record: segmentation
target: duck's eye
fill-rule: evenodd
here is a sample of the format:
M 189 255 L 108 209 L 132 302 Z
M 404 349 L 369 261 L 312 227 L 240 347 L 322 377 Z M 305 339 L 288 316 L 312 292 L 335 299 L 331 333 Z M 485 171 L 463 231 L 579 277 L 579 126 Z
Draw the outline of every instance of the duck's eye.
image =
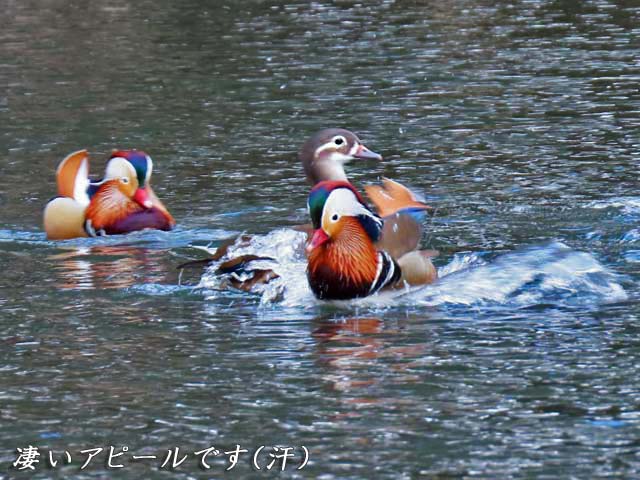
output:
M 338 214 L 334 214 L 331 218 L 331 219 L 333 222 L 337 222 L 339 218 L 339 215 Z
M 333 141 L 335 145 L 340 146 L 346 143 L 346 139 L 344 137 L 340 136 L 333 138 Z
M 129 179 L 126 177 L 122 177 L 121 179 L 122 183 L 127 184 L 129 183 Z

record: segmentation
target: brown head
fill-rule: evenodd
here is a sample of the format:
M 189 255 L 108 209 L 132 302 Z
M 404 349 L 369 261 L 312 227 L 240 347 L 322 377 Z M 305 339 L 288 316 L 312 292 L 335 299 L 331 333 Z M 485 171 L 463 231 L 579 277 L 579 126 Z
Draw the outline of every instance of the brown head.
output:
M 344 169 L 344 165 L 354 159 L 361 159 L 382 160 L 382 156 L 368 149 L 355 134 L 345 129 L 332 128 L 319 131 L 305 142 L 299 153 L 299 158 L 303 166 L 308 179 L 314 185 L 322 181 L 346 181 L 347 179 Z

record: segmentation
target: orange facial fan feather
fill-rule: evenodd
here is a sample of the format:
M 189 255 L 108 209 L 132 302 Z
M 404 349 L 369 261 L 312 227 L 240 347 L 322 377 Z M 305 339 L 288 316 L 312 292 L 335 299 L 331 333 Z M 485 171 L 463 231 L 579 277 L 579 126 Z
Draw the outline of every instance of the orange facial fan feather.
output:
M 328 241 L 310 252 L 308 258 L 308 274 L 312 288 L 316 287 L 324 292 L 319 296 L 329 298 L 349 298 L 367 296 L 376 277 L 378 259 L 376 249 L 358 220 L 354 218 L 344 218 L 340 220 L 341 226 L 340 232 Z
M 133 182 L 124 184 L 122 179 L 114 179 L 104 183 L 93 196 L 90 204 L 86 212 L 86 217 L 88 225 L 96 231 L 103 230 L 107 230 L 109 226 L 114 224 L 130 215 L 145 210 L 142 206 L 132 200 L 136 185 Z

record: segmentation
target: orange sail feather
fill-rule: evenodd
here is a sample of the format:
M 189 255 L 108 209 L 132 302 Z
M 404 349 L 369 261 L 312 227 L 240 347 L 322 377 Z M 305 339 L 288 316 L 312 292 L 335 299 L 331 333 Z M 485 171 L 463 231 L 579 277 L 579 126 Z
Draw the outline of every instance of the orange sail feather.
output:
M 387 217 L 396 214 L 403 210 L 426 210 L 432 208 L 418 200 L 411 190 L 397 182 L 384 177 L 383 182 L 383 186 L 373 185 L 366 186 L 365 190 L 369 198 L 375 206 L 378 213 L 381 217 Z

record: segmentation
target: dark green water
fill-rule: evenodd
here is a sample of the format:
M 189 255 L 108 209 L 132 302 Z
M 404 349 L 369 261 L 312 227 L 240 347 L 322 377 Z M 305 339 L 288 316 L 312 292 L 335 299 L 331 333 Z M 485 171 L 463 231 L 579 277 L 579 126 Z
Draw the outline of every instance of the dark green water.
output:
M 264 478 L 276 473 L 253 470 L 247 456 L 229 473 L 224 453 L 204 472 L 193 456 L 173 472 L 157 468 L 170 448 L 188 453 L 214 446 L 227 451 L 239 444 L 253 453 L 260 445 L 307 446 L 311 462 L 299 472 L 300 452 L 282 478 L 357 479 L 467 478 L 638 478 L 640 474 L 640 179 L 640 3 L 636 1 L 268 2 L 141 1 L 83 2 L 7 0 L 1 17 L 0 169 L 0 478 Z M 304 221 L 307 186 L 294 154 L 309 134 L 328 125 L 351 128 L 386 159 L 382 164 L 354 165 L 348 172 L 359 187 L 386 175 L 421 190 L 436 211 L 423 246 L 440 249 L 441 284 L 403 300 L 336 307 L 316 304 L 298 281 L 290 281 L 284 301 L 261 301 L 261 296 L 215 290 L 212 276 L 192 272 L 179 279 L 176 264 L 205 255 L 195 247 L 212 246 L 241 231 L 262 235 Z M 60 243 L 46 242 L 40 227 L 42 207 L 54 193 L 54 168 L 67 153 L 85 147 L 93 153 L 93 171 L 99 173 L 111 148 L 142 148 L 155 159 L 154 188 L 179 222 L 177 231 Z M 33 474 L 9 469 L 20 446 L 54 451 L 61 464 L 49 470 L 43 457 Z M 81 449 L 128 446 L 121 471 L 106 470 L 104 451 L 83 471 Z M 287 235 L 282 231 L 260 238 L 268 244 Z M 157 455 L 159 460 L 133 461 L 131 455 Z M 71 452 L 74 463 L 62 467 L 64 450 Z M 292 259 L 293 280 L 301 267 Z

